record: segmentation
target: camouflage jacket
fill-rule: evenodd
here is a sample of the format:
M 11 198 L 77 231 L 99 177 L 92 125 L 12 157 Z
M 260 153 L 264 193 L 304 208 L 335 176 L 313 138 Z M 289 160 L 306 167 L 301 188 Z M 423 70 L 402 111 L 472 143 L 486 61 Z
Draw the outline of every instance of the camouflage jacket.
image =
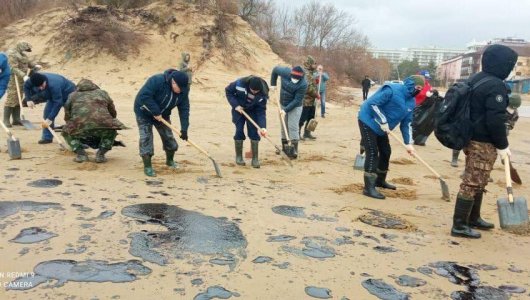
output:
M 305 70 L 305 75 L 308 86 L 303 102 L 303 106 L 315 106 L 315 99 L 317 98 L 318 94 L 318 86 L 316 83 L 316 79 L 314 76 L 314 70 L 306 69 Z
M 181 55 L 181 60 L 179 64 L 178 69 L 180 71 L 185 72 L 188 77 L 188 85 L 191 85 L 192 81 L 192 75 L 193 73 L 190 66 L 189 67 L 190 61 L 190 54 L 186 52 L 182 52 Z
M 17 75 L 20 80 L 26 75 L 28 68 L 34 68 L 35 65 L 26 54 L 26 51 L 30 44 L 23 42 L 18 44 L 13 48 L 8 50 L 6 54 L 7 54 L 9 63 L 11 68 L 11 75 L 13 76 Z
M 126 129 L 127 127 L 116 118 L 117 114 L 112 100 L 106 92 L 102 90 L 96 85 L 88 79 L 82 79 L 77 86 L 77 91 L 70 94 L 64 107 L 66 124 L 63 129 L 64 133 L 70 135 L 79 135 L 94 129 Z

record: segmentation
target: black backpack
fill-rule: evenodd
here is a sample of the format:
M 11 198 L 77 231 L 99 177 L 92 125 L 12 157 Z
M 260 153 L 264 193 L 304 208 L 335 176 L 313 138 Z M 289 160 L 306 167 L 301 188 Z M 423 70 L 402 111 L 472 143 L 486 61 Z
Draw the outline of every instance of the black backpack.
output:
M 470 99 L 473 91 L 486 82 L 494 79 L 488 76 L 480 80 L 476 83 L 472 85 L 470 80 L 453 84 L 447 92 L 443 101 L 439 108 L 435 113 L 434 118 L 435 122 L 434 133 L 439 142 L 445 146 L 454 150 L 461 150 L 468 144 L 473 134 L 473 127 L 481 119 L 472 122 L 470 118 Z

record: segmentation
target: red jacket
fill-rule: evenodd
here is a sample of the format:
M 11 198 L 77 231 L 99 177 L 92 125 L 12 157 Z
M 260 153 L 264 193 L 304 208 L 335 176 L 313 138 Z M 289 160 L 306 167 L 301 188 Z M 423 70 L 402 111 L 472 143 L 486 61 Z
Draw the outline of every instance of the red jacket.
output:
M 432 88 L 427 80 L 426 79 L 424 88 L 415 96 L 416 104 L 416 106 L 418 106 L 422 104 L 425 100 L 427 96 L 426 97 L 427 92 L 431 91 L 432 89 Z

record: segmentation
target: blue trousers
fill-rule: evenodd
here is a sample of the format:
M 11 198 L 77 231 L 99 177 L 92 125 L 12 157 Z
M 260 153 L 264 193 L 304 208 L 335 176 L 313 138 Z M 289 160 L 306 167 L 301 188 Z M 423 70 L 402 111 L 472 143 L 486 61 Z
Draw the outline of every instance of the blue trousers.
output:
M 255 140 L 259 141 L 260 140 L 260 136 L 255 126 L 243 116 L 239 117 L 234 123 L 236 128 L 236 131 L 234 136 L 234 140 L 245 140 L 246 138 L 244 131 L 245 124 L 246 124 L 247 130 L 248 135 L 251 140 Z M 255 119 L 252 114 L 249 114 L 251 118 Z
M 43 127 L 41 136 L 42 140 L 49 140 L 49 141 L 53 140 L 53 136 L 51 132 L 46 128 L 44 128 Z M 46 105 L 43 112 L 43 119 L 45 119 L 51 109 L 51 106 L 47 105 Z M 52 120 L 51 118 L 52 124 L 50 125 L 53 129 L 54 125 L 54 119 L 56 118 L 53 118 Z
M 324 117 L 325 115 L 326 96 L 326 92 L 324 91 L 325 92 L 320 92 L 321 100 L 320 98 L 321 104 L 321 116 Z

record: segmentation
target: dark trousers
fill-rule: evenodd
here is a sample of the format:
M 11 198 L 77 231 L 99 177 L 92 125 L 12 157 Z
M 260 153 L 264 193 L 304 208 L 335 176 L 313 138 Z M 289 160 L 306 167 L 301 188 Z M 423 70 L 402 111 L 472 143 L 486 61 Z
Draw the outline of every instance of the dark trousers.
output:
M 375 133 L 372 129 L 365 124 L 359 120 L 358 122 L 360 131 L 362 138 L 362 142 L 364 146 L 366 155 L 364 168 L 365 172 L 372 173 L 376 173 L 377 170 L 383 171 L 387 171 L 389 166 L 389 161 L 391 154 L 391 148 L 389 143 L 389 139 L 387 135 L 380 136 Z
M 300 128 L 304 126 L 304 123 L 306 123 L 305 125 L 306 127 L 310 120 L 315 118 L 316 108 L 316 106 L 303 106 L 302 114 L 300 118 L 299 125 Z
M 363 87 L 362 91 L 363 95 L 363 101 L 367 99 L 368 95 L 369 89 L 364 89 Z
M 171 129 L 162 123 L 154 120 L 154 124 L 149 120 L 137 115 L 136 120 L 138 125 L 140 138 L 139 139 L 139 148 L 140 156 L 154 156 L 153 125 L 161 137 L 164 151 L 168 151 L 173 152 L 177 151 L 178 145 Z M 166 121 L 170 122 L 170 118 L 167 118 Z
M 245 140 L 246 138 L 244 131 L 245 125 L 246 124 L 248 136 L 252 140 L 260 141 L 260 137 L 256 128 L 252 123 L 245 118 L 246 117 L 241 116 L 241 118 L 237 119 L 238 120 L 234 122 L 236 129 L 236 131 L 234 136 L 234 140 Z M 254 121 L 256 119 L 253 115 L 249 114 Z

